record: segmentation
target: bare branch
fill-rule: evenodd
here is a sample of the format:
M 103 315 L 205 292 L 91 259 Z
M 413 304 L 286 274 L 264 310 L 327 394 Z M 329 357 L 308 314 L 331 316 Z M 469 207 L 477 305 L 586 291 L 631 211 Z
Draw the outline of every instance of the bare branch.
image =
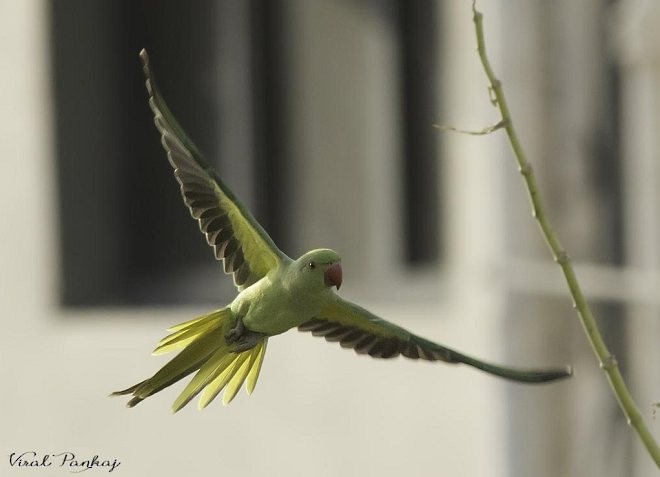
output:
M 615 396 L 630 426 L 636 431 L 653 460 L 660 468 L 660 448 L 648 428 L 621 375 L 617 361 L 606 346 L 590 307 L 584 296 L 574 270 L 569 256 L 562 246 L 546 214 L 532 166 L 527 159 L 515 129 L 501 83 L 495 75 L 486 52 L 483 25 L 483 14 L 476 9 L 476 0 L 473 0 L 472 6 L 477 44 L 477 51 L 485 73 L 489 81 L 489 96 L 493 105 L 499 108 L 502 119 L 499 124 L 505 129 L 526 187 L 531 204 L 532 213 L 551 252 L 555 261 L 562 270 L 580 320 L 589 342 L 599 362 L 601 368 L 605 373 Z
M 503 119 L 495 124 L 486 127 L 480 130 L 465 130 L 457 128 L 453 126 L 441 124 L 434 125 L 434 127 L 443 131 L 448 131 L 457 133 L 462 134 L 478 136 L 487 135 L 492 133 L 500 129 L 505 128 L 507 123 L 506 120 Z

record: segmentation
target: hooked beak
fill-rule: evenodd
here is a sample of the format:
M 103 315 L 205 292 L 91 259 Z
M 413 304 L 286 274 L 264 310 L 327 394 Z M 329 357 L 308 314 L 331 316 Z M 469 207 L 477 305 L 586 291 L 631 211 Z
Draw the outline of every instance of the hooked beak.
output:
M 324 273 L 324 281 L 325 285 L 329 287 L 336 286 L 337 290 L 339 289 L 342 283 L 342 270 L 340 262 L 335 262 L 326 269 Z

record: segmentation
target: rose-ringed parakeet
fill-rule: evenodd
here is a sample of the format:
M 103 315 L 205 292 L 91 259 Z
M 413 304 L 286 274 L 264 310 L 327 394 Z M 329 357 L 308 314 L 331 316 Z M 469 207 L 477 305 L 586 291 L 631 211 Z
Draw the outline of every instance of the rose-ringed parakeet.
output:
M 171 333 L 160 341 L 153 354 L 160 354 L 176 350 L 181 351 L 151 377 L 114 395 L 133 394 L 127 406 L 132 407 L 148 397 L 192 373 L 197 372 L 173 404 L 173 411 L 178 411 L 200 392 L 199 408 L 206 407 L 224 388 L 223 403 L 228 405 L 245 381 L 248 395 L 254 390 L 262 365 L 268 339 L 296 327 L 356 351 L 377 358 L 392 358 L 402 355 L 408 358 L 451 363 L 464 363 L 491 374 L 519 382 L 538 383 L 560 379 L 571 375 L 570 368 L 541 370 L 537 369 L 514 369 L 486 363 L 415 335 L 336 295 L 332 287 L 339 289 L 342 282 L 341 258 L 337 253 L 328 249 L 311 250 L 294 261 L 278 249 L 269 236 L 223 182 L 182 129 L 165 103 L 154 81 L 146 51 L 142 50 L 141 55 L 150 105 L 161 141 L 180 187 L 183 199 L 218 259 L 223 262 L 225 273 L 231 274 L 240 294 L 228 306 L 170 328 Z

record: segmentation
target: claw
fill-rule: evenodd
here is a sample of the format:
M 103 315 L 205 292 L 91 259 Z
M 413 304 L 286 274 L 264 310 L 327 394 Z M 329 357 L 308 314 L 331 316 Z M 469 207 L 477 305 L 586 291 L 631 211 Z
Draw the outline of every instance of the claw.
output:
M 246 328 L 241 318 L 237 318 L 236 322 L 233 328 L 231 328 L 225 336 L 227 343 L 236 343 L 232 351 L 235 353 L 240 353 L 253 348 L 265 335 L 265 334 L 252 331 Z
M 239 316 L 236 321 L 236 322 L 233 328 L 231 328 L 225 336 L 225 338 L 228 343 L 232 343 L 238 341 L 243 335 L 245 331 L 245 327 L 243 321 Z
M 265 336 L 265 334 L 252 331 L 245 329 L 245 331 L 241 337 L 236 341 L 236 344 L 233 350 L 234 353 L 240 353 L 251 349 L 255 347 Z

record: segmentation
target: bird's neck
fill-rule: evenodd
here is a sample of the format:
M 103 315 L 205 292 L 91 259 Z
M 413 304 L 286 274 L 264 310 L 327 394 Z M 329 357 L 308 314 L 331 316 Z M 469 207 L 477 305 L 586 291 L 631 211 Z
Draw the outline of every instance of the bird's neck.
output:
M 283 291 L 288 299 L 294 306 L 305 308 L 308 313 L 316 314 L 324 306 L 328 304 L 332 300 L 334 295 L 330 287 L 315 288 L 297 278 L 299 272 L 291 267 L 284 271 L 281 282 L 283 287 Z

